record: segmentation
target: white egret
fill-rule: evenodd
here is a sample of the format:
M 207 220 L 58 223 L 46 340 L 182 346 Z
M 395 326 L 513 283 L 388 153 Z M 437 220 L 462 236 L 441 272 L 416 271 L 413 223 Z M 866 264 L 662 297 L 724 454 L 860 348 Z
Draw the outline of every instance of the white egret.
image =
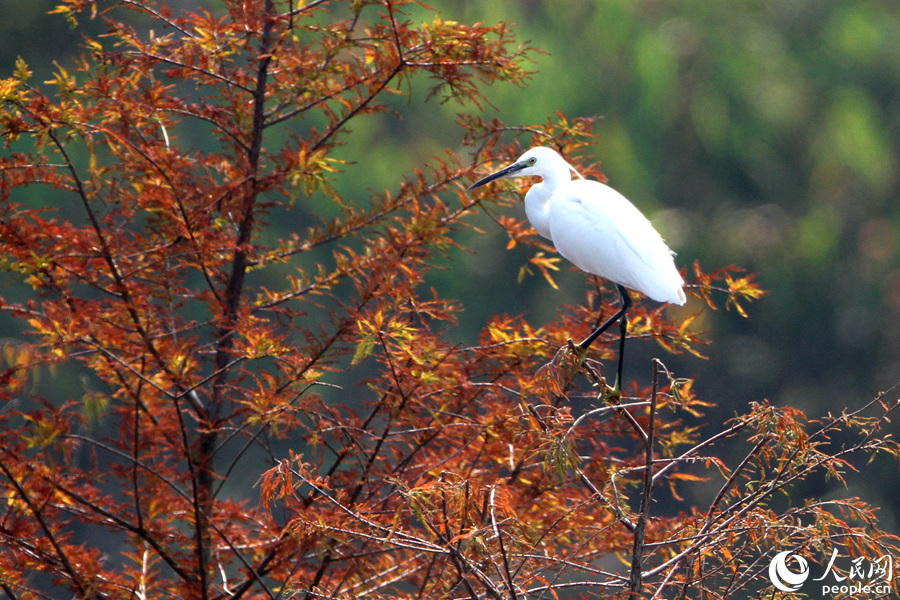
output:
M 599 182 L 585 179 L 554 150 L 544 147 L 534 147 L 526 152 L 514 163 L 474 183 L 469 190 L 501 178 L 535 176 L 541 177 L 542 181 L 532 186 L 525 195 L 525 210 L 530 223 L 540 235 L 552 241 L 558 252 L 582 270 L 615 283 L 620 297 L 620 309 L 579 344 L 581 350 L 587 350 L 594 340 L 620 319 L 620 342 L 616 387 L 620 387 L 627 320 L 626 314 L 632 302 L 627 289 L 635 290 L 656 301 L 683 305 L 686 300 L 683 288 L 684 282 L 674 262 L 674 254 L 644 215 L 620 193 Z M 580 179 L 572 180 L 570 172 L 574 172 Z

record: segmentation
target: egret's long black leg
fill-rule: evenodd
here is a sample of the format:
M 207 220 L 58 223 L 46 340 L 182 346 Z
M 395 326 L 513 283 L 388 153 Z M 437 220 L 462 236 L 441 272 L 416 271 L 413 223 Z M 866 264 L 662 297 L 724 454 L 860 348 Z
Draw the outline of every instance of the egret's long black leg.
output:
M 619 294 L 620 302 L 620 309 L 606 321 L 595 330 L 577 346 L 582 350 L 587 350 L 594 341 L 604 332 L 616 322 L 620 320 L 620 338 L 616 388 L 620 386 L 622 375 L 625 337 L 627 332 L 627 318 L 626 314 L 633 303 L 626 288 L 617 284 L 617 290 Z
M 624 354 L 624 348 L 627 331 L 628 322 L 626 313 L 623 314 L 620 320 L 620 339 L 618 357 L 617 377 L 615 383 L 614 388 L 619 390 L 622 383 L 622 378 Z M 628 306 L 631 304 L 630 298 L 625 291 L 626 297 L 629 297 Z

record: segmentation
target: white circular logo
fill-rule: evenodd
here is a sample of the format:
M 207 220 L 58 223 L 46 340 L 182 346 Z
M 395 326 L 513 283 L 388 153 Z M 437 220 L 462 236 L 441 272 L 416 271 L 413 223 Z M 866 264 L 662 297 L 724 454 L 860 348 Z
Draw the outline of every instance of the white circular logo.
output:
M 769 576 L 773 585 L 780 590 L 786 592 L 793 592 L 799 589 L 809 576 L 809 567 L 806 559 L 789 551 L 782 551 L 773 557 L 769 567 Z M 793 559 L 799 568 L 799 572 L 795 572 L 788 568 L 787 563 L 789 559 Z

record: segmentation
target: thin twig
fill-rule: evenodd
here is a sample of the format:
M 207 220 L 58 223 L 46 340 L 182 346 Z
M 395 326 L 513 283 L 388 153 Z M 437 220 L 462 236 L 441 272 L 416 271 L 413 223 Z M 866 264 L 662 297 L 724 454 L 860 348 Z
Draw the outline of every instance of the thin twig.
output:
M 661 364 L 658 359 L 653 359 L 653 365 L 652 388 L 645 444 L 645 467 L 643 481 L 643 489 L 640 502 L 640 508 L 635 526 L 631 568 L 629 580 L 629 591 L 635 595 L 640 594 L 642 586 L 642 558 L 646 523 L 649 514 L 653 485 L 653 451 L 658 388 L 658 377 Z
M 517 600 L 517 595 L 515 589 L 515 583 L 509 565 L 509 557 L 504 544 L 502 535 L 497 522 L 495 510 L 496 502 L 496 486 L 492 486 L 490 493 L 490 509 L 491 525 L 498 542 L 503 566 L 503 573 L 510 596 L 511 600 Z

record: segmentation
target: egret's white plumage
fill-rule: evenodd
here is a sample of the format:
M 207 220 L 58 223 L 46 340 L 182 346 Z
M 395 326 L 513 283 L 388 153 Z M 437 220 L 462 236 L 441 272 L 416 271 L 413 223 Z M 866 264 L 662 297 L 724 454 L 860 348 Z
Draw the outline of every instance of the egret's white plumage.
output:
M 659 234 L 639 210 L 618 192 L 600 182 L 583 179 L 557 152 L 545 147 L 535 147 L 523 154 L 515 163 L 474 183 L 469 190 L 500 178 L 538 176 L 543 180 L 532 186 L 524 197 L 527 219 L 540 235 L 551 240 L 559 253 L 582 270 L 602 277 L 617 284 L 622 303 L 621 310 L 580 344 L 584 349 L 617 319 L 622 318 L 622 345 L 626 326 L 624 315 L 630 305 L 630 299 L 623 287 L 635 290 L 656 301 L 683 305 L 686 300 L 683 288 L 684 282 L 674 262 L 673 255 Z M 580 178 L 572 180 L 572 171 Z M 620 376 L 622 351 L 620 347 Z
M 653 300 L 681 305 L 685 304 L 684 283 L 674 263 L 672 253 L 647 219 L 623 196 L 611 188 L 599 182 L 586 180 L 573 180 L 553 192 L 549 199 L 537 197 L 530 191 L 526 197 L 526 210 L 531 223 L 543 217 L 549 227 L 549 236 L 559 253 L 581 269 L 642 293 Z
M 684 283 L 674 263 L 673 255 L 657 231 L 636 207 L 617 191 L 597 181 L 571 178 L 571 172 L 578 173 L 554 150 L 544 147 L 535 147 L 526 152 L 512 165 L 477 182 L 472 188 L 503 177 L 539 176 L 543 180 L 530 188 L 525 197 L 526 216 L 539 234 L 553 242 L 559 253 L 582 270 L 642 293 L 653 300 L 681 305 L 685 304 Z

